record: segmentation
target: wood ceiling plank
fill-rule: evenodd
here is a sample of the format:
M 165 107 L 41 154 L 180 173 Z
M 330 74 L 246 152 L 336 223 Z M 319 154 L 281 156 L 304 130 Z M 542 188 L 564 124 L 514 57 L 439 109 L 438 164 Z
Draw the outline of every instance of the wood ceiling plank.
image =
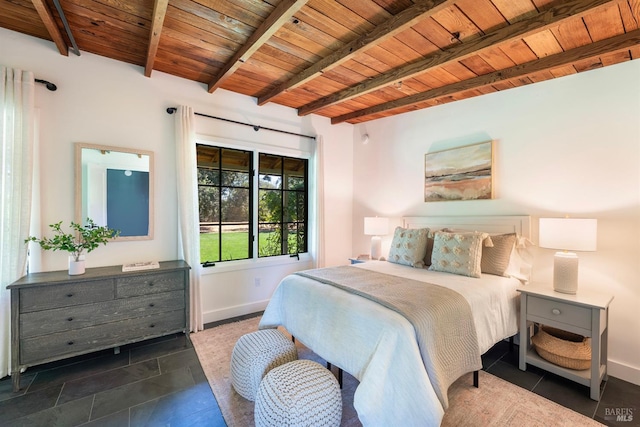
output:
M 149 44 L 144 73 L 146 77 L 150 77 L 153 67 L 153 65 L 157 51 L 163 26 L 164 20 L 168 5 L 168 0 L 156 0 L 152 16 L 152 24 L 149 36 Z
M 423 56 L 426 56 L 435 52 L 440 49 L 412 28 L 410 28 L 398 34 L 395 38 L 405 44 L 409 47 Z
M 170 19 L 183 22 L 188 25 L 215 35 L 220 38 L 225 38 L 236 44 L 240 45 L 246 42 L 247 38 L 255 31 L 255 28 L 245 23 L 233 19 L 187 0 L 171 0 L 168 10 L 166 20 Z
M 603 66 L 602 62 L 599 57 L 591 57 L 593 58 L 588 58 L 577 61 L 573 63 L 573 67 L 574 66 L 578 73 L 592 70 L 602 68 Z
M 631 56 L 632 59 L 636 59 L 640 58 L 640 46 L 637 46 L 630 48 L 630 52 Z
M 242 0 L 226 1 L 225 0 L 212 2 L 209 0 L 189 0 L 196 6 L 201 6 L 201 10 L 215 13 L 221 15 L 223 20 L 230 18 L 248 25 L 256 29 L 271 12 L 274 8 L 268 2 L 262 1 L 252 1 L 251 4 L 243 4 L 247 7 L 243 7 Z
M 341 64 L 363 51 L 369 50 L 374 43 L 379 43 L 410 27 L 425 17 L 437 12 L 451 3 L 453 0 L 421 0 L 413 6 L 401 12 L 385 22 L 377 26 L 367 33 L 349 43 L 342 48 L 326 56 L 320 61 L 295 77 L 258 98 L 258 104 L 262 105 L 267 102 L 281 92 L 299 86 L 316 77 L 327 69 Z
M 628 61 L 632 59 L 630 51 L 626 50 L 627 51 L 615 52 L 610 54 L 602 55 L 600 58 L 603 65 L 604 66 L 614 65 L 615 64 Z
M 309 6 L 325 16 L 350 29 L 359 35 L 363 35 L 372 30 L 376 26 L 359 15 L 343 5 L 333 0 L 314 0 Z
M 160 41 L 158 52 L 156 58 L 163 57 L 167 60 L 171 60 L 175 55 L 176 50 L 182 52 L 182 57 L 200 61 L 207 65 L 214 67 L 216 72 L 226 63 L 228 56 L 219 53 L 219 51 L 212 51 L 210 46 L 206 45 L 203 46 L 191 44 L 192 39 L 184 37 L 184 35 L 169 28 L 165 27 L 163 31 L 163 35 Z
M 420 61 L 412 63 L 379 76 L 310 104 L 298 110 L 298 115 L 304 115 L 309 114 L 320 108 L 337 103 L 369 91 L 377 90 L 378 88 L 421 73 L 427 70 L 440 66 L 451 61 L 460 61 L 475 55 L 480 51 L 499 44 L 512 41 L 548 29 L 556 27 L 562 22 L 568 20 L 575 20 L 615 0 L 573 0 L 536 14 L 526 20 L 519 21 L 507 27 L 500 28 L 477 39 L 469 42 L 457 44 L 442 52 L 438 52 Z
M 495 85 L 502 82 L 526 76 L 530 74 L 552 69 L 572 64 L 581 64 L 581 69 L 586 69 L 585 64 L 595 65 L 600 63 L 599 56 L 621 51 L 628 50 L 632 47 L 640 45 L 640 29 L 631 32 L 600 41 L 536 60 L 525 64 L 517 65 L 509 69 L 499 71 L 472 79 L 465 80 L 457 83 L 409 97 L 390 103 L 378 105 L 370 108 L 332 119 L 332 124 L 337 124 L 355 118 L 383 111 L 387 111 L 411 104 L 454 94 L 486 85 Z
M 421 59 L 423 55 L 422 55 L 393 36 L 392 38 L 385 40 L 377 46 L 387 51 L 391 55 L 398 57 L 402 62 L 402 63 L 411 62 Z
M 528 78 L 533 82 L 539 82 L 554 79 L 555 77 L 549 70 L 545 70 L 540 72 L 529 75 Z
M 452 34 L 443 27 L 437 22 L 431 18 L 420 21 L 412 28 L 424 37 L 440 49 L 445 49 L 458 42 L 454 39 L 452 39 Z
M 457 0 L 456 5 L 475 25 L 486 33 L 508 25 L 507 21 L 503 16 L 496 8 L 490 0 Z
M 541 58 L 550 55 L 559 53 L 564 51 L 553 34 L 550 30 L 546 30 L 523 38 L 524 42 L 528 45 L 538 58 Z
M 555 68 L 551 68 L 549 71 L 555 78 L 562 77 L 570 75 L 577 74 L 577 70 L 572 66 L 574 65 L 565 65 L 567 66 L 563 66 Z
M 328 19 L 326 16 L 311 7 L 305 7 L 295 14 L 295 17 L 301 21 L 329 35 L 330 35 L 346 44 L 360 35 L 349 28 L 336 21 Z
M 475 55 L 463 59 L 459 62 L 468 68 L 477 75 L 483 75 L 491 73 L 497 70 L 489 64 L 479 55 Z
M 12 2 L 0 2 L 0 25 L 5 28 L 43 39 L 52 41 L 51 36 L 42 22 L 38 14 L 31 1 L 23 0 L 17 0 Z
M 68 47 L 60 29 L 57 25 L 56 21 L 50 9 L 45 0 L 32 0 L 33 5 L 36 10 L 50 37 L 57 47 L 60 53 L 65 56 L 68 56 Z
M 432 17 L 436 22 L 451 34 L 457 33 L 459 34 L 458 38 L 464 41 L 471 40 L 480 36 L 483 32 L 481 28 L 480 28 L 473 22 L 455 5 L 453 5 L 434 14 Z
M 212 93 L 218 88 L 237 70 L 264 44 L 301 8 L 306 4 L 308 0 L 282 0 L 262 23 L 258 27 L 254 33 L 248 38 L 246 42 L 232 57 L 229 61 L 222 69 L 219 74 L 214 77 L 208 86 L 208 92 Z
M 613 4 L 584 17 L 584 22 L 590 36 L 593 41 L 603 40 L 625 32 L 620 10 L 617 4 Z
M 556 28 L 552 28 L 551 31 L 564 51 L 589 44 L 593 41 L 590 36 L 582 19 L 573 19 L 560 25 Z
M 492 0 L 492 2 L 502 15 L 512 24 L 529 18 L 537 13 L 537 9 L 533 3 L 529 0 Z
M 265 43 L 254 55 L 258 60 L 262 60 L 268 63 L 279 64 L 278 66 L 283 69 L 295 74 L 300 71 L 309 66 L 309 62 L 303 59 L 274 48 L 274 47 Z
M 640 11 L 640 0 L 631 0 L 626 2 L 620 2 L 618 5 L 623 23 L 624 28 L 626 32 L 634 30 L 638 28 L 639 24 L 638 19 L 634 15 L 632 10 L 635 8 Z
M 477 77 L 478 76 L 462 64 L 458 62 L 453 62 L 440 67 L 455 77 L 459 80 L 465 80 L 465 79 Z
M 176 20 L 170 16 L 166 16 L 163 34 L 171 34 L 172 38 L 178 39 L 188 44 L 204 49 L 208 49 L 212 54 L 218 58 L 224 58 L 227 60 L 239 47 L 239 45 L 228 39 L 211 32 L 204 30 L 199 27 L 194 27 L 180 20 Z
M 515 64 L 519 64 L 527 62 L 532 61 L 538 58 L 538 57 L 524 41 L 525 40 L 516 40 L 510 43 L 501 44 L 500 48 Z
M 373 1 L 367 0 L 368 1 L 336 0 L 336 2 L 341 4 L 346 8 L 352 11 L 361 17 L 374 25 L 380 25 L 393 16 L 393 15 L 384 8 Z
M 489 66 L 496 70 L 507 68 L 514 66 L 516 63 L 498 47 L 489 49 L 480 52 L 478 56 L 484 60 Z
M 363 57 L 368 56 L 377 59 L 381 63 L 385 64 L 385 71 L 401 66 L 406 63 L 402 58 L 395 54 L 393 50 L 384 48 L 380 45 L 375 46 L 367 50 L 365 54 L 356 56 L 354 59 L 359 61 Z
M 119 15 L 126 15 L 138 17 L 148 20 L 152 13 L 154 4 L 154 0 L 125 1 L 119 0 L 65 0 L 65 5 L 72 2 L 92 10 L 99 10 L 103 13 L 109 15 L 109 13 L 105 13 L 106 10 L 110 10 Z
M 298 57 L 311 63 L 315 63 L 315 62 L 320 60 L 321 58 L 318 54 L 311 52 L 290 43 L 286 39 L 281 39 L 276 35 L 271 38 L 267 44 L 275 49 L 279 50 Z

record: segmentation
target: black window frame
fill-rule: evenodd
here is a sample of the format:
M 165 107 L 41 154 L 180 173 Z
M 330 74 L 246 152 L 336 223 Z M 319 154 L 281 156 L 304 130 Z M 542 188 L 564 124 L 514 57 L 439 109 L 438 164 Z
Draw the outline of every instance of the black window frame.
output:
M 219 260 L 206 260 L 202 258 L 202 251 L 200 261 L 202 266 L 211 267 L 224 262 L 262 259 L 283 256 L 299 257 L 299 254 L 308 252 L 309 238 L 309 212 L 310 207 L 309 192 L 309 158 L 302 156 L 283 155 L 257 149 L 232 147 L 197 142 L 196 147 L 196 154 L 201 146 L 208 151 L 217 150 L 219 154 L 217 167 L 218 179 L 217 184 L 200 184 L 200 169 L 212 170 L 212 167 L 204 166 L 197 162 L 199 221 L 199 231 L 213 226 L 217 228 L 218 236 L 218 254 Z M 247 258 L 223 259 L 223 225 L 234 225 L 230 223 L 223 223 L 223 211 L 222 188 L 234 186 L 223 185 L 222 175 L 225 170 L 223 166 L 222 155 L 223 150 L 228 150 L 249 153 L 249 163 L 248 167 L 249 179 L 249 198 L 248 249 Z M 282 179 L 281 188 L 277 190 L 281 192 L 280 218 L 278 222 L 269 222 L 278 225 L 280 229 L 295 224 L 296 242 L 295 251 L 291 251 L 288 245 L 284 244 L 284 236 L 290 233 L 280 233 L 280 253 L 272 253 L 265 255 L 260 254 L 260 170 L 260 160 L 262 155 L 279 158 L 281 166 L 280 175 Z M 213 225 L 209 222 L 202 222 L 201 205 L 200 200 L 202 187 L 212 187 L 217 188 L 218 210 L 217 222 Z M 285 163 L 289 159 L 303 162 L 304 166 L 303 176 L 304 184 L 301 188 L 289 189 L 286 182 Z M 296 217 L 294 221 L 285 219 L 286 208 L 285 204 L 287 199 L 284 194 L 296 193 L 296 200 L 300 197 L 304 198 L 303 207 L 295 206 Z M 202 246 L 202 231 L 198 238 Z M 303 219 L 298 218 L 303 211 Z M 247 187 L 238 187 L 244 189 Z

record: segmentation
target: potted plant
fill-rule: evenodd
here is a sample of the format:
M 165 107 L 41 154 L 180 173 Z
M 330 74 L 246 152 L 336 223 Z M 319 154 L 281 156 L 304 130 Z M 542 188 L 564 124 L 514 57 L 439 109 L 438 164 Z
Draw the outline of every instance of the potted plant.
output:
M 94 250 L 101 244 L 106 245 L 109 239 L 113 238 L 118 236 L 120 232 L 109 228 L 105 226 L 97 226 L 93 220 L 87 217 L 87 227 L 72 221 L 69 227 L 76 232 L 65 233 L 62 229 L 62 221 L 48 226 L 56 233 L 51 239 L 46 237 L 39 239 L 30 235 L 25 241 L 25 243 L 34 242 L 38 243 L 42 249 L 55 251 L 60 250 L 69 252 L 69 275 L 75 275 L 84 274 L 85 270 L 84 261 L 84 251 L 88 253 Z

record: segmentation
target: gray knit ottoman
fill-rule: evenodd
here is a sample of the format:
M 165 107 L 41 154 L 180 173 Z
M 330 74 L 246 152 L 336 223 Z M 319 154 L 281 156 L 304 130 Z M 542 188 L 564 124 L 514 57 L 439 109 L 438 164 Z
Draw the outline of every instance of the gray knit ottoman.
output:
M 233 387 L 240 395 L 249 400 L 254 401 L 261 380 L 271 369 L 291 361 L 297 360 L 297 350 L 293 342 L 277 329 L 266 329 L 243 335 L 238 340 L 233 349 L 231 361 L 231 376 Z
M 340 426 L 342 415 L 342 400 L 339 384 L 331 372 L 318 363 L 308 360 L 298 360 L 285 364 L 273 369 L 263 378 L 256 396 L 254 414 L 256 427 L 295 427 Z

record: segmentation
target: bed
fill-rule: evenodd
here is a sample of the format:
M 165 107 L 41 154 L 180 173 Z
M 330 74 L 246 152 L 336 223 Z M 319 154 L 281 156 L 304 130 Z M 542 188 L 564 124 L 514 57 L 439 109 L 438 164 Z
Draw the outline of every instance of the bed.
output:
M 315 277 L 313 270 L 310 275 L 292 274 L 282 280 L 271 299 L 260 322 L 260 329 L 281 326 L 325 360 L 351 374 L 360 381 L 354 396 L 354 406 L 364 426 L 396 425 L 400 419 L 403 425 L 439 425 L 446 409 L 446 390 L 449 384 L 436 384 L 429 362 L 425 357 L 425 339 L 420 340 L 420 331 L 406 316 L 375 299 L 367 298 L 335 285 L 331 280 Z M 352 272 L 354 276 L 381 278 L 383 274 L 393 283 L 405 282 L 417 286 L 429 283 L 454 291 L 468 303 L 475 332 L 472 345 L 477 356 L 455 373 L 456 378 L 463 374 L 480 368 L 479 356 L 501 340 L 515 335 L 518 330 L 518 293 L 516 289 L 525 282 L 528 266 L 510 263 L 511 273 L 517 267 L 518 273 L 501 276 L 483 273 L 478 277 L 470 277 L 445 271 L 436 271 L 388 261 L 373 261 L 346 267 L 336 267 L 341 274 Z M 403 229 L 408 230 L 441 230 L 447 228 L 449 232 L 462 234 L 480 230 L 494 236 L 516 234 L 520 243 L 530 235 L 530 220 L 528 216 L 488 216 L 484 217 L 404 217 Z M 432 329 L 455 331 L 455 327 L 438 319 Z M 514 244 L 514 257 L 518 245 Z M 437 242 L 435 249 L 442 249 Z M 434 349 L 436 356 L 440 349 Z

